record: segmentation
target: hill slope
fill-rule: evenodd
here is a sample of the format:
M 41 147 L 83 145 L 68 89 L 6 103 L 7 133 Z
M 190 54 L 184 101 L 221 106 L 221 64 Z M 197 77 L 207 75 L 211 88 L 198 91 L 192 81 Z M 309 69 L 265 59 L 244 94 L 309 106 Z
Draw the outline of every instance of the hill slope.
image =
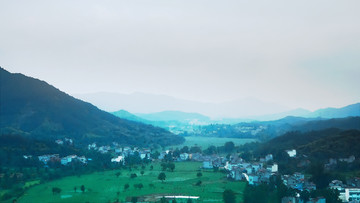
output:
M 311 113 L 310 113 L 309 117 L 313 117 L 332 118 L 342 118 L 352 116 L 360 116 L 360 103 L 356 103 L 356 104 L 349 105 L 341 108 L 330 108 L 320 109 Z
M 347 157 L 351 155 L 360 156 L 360 146 L 356 143 L 360 142 L 360 130 L 348 130 L 344 131 L 337 129 L 333 128 L 319 131 L 312 131 L 303 133 L 298 131 L 294 132 L 289 132 L 281 136 L 275 138 L 261 145 L 258 150 L 258 154 L 265 154 L 270 153 L 277 154 L 282 153 L 286 150 L 291 149 L 296 149 L 300 154 L 304 154 L 310 157 L 322 160 L 325 160 L 329 158 L 342 158 Z
M 118 118 L 106 112 L 100 110 L 95 106 L 72 97 L 50 85 L 45 82 L 19 74 L 12 74 L 1 68 L 0 69 L 1 80 L 0 85 L 1 90 L 0 101 L 0 125 L 1 133 L 12 131 L 19 132 L 42 139 L 54 139 L 64 137 L 70 137 L 83 143 L 87 143 L 95 141 L 102 142 L 116 141 L 120 143 L 135 145 L 148 145 L 155 144 L 166 145 L 176 143 L 182 143 L 184 139 L 160 128 L 142 124 Z
M 147 124 L 151 124 L 151 122 L 149 121 L 139 117 L 125 110 L 118 110 L 120 111 L 112 112 L 110 113 L 120 118 L 125 119 L 132 121 L 140 122 L 143 123 Z

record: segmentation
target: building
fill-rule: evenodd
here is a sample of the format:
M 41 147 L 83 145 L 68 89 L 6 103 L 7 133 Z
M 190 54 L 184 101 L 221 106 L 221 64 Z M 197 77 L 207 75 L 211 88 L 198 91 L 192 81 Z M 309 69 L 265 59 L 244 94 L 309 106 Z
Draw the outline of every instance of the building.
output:
M 69 155 L 68 157 L 63 157 L 61 160 L 61 164 L 64 165 L 68 165 L 66 164 L 71 163 L 72 159 Z
M 212 160 L 210 159 L 206 159 L 208 160 L 203 161 L 203 168 L 206 169 L 212 169 L 213 167 Z
M 348 201 L 360 202 L 360 188 L 345 188 L 345 200 Z
M 115 158 L 113 158 L 112 157 L 111 162 L 117 162 L 115 163 L 123 162 L 124 164 L 124 157 L 123 156 L 119 156 Z
M 189 154 L 187 153 L 184 153 L 180 154 L 180 159 L 181 161 L 185 161 L 189 159 Z
M 265 160 L 266 162 L 274 160 L 273 159 L 273 155 L 271 154 L 269 154 L 265 156 Z
M 278 164 L 274 163 L 273 165 L 269 165 L 267 166 L 267 170 L 272 173 L 277 173 L 278 171 Z
M 340 158 L 339 161 L 350 163 L 354 162 L 355 160 L 355 156 L 353 155 L 348 158 Z
M 290 157 L 296 157 L 296 150 L 294 149 L 290 150 L 286 150 L 286 152 L 289 156 Z
M 257 185 L 259 181 L 259 176 L 257 175 L 248 175 L 248 179 L 249 185 Z

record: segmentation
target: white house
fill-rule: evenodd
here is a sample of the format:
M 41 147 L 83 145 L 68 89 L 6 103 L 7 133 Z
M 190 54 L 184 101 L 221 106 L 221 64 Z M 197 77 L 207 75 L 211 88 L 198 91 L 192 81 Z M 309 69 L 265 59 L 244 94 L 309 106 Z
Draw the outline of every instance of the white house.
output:
M 87 162 L 87 160 L 85 156 L 81 156 L 83 157 L 77 157 L 78 160 L 84 164 L 88 163 Z
M 144 152 L 140 152 L 139 155 L 141 159 L 145 159 L 145 158 L 149 159 L 150 157 L 150 153 L 146 152 L 142 151 Z
M 346 201 L 353 201 L 360 202 L 360 188 L 345 188 L 345 197 Z
M 272 165 L 267 166 L 267 170 L 271 172 L 272 173 L 277 173 L 278 171 L 278 164 L 275 163 Z
M 290 150 L 286 150 L 287 154 L 288 152 L 289 157 L 296 157 L 296 150 L 294 149 Z
M 112 157 L 111 162 L 115 162 L 120 163 L 118 162 L 124 161 L 124 157 L 123 156 L 119 156 L 115 158 L 113 158 Z
M 184 153 L 180 154 L 180 158 L 183 162 L 184 161 L 189 159 L 189 154 L 187 153 Z
M 96 143 L 91 143 L 93 144 L 89 144 L 88 147 L 89 150 L 93 149 L 96 150 L 97 148 L 97 147 Z
M 206 169 L 212 169 L 213 167 L 212 161 L 210 160 L 205 160 L 203 163 L 203 168 Z
M 67 157 L 63 157 L 61 160 L 61 164 L 64 165 L 68 165 L 66 164 L 71 163 L 72 159 L 72 157 L 68 156 Z

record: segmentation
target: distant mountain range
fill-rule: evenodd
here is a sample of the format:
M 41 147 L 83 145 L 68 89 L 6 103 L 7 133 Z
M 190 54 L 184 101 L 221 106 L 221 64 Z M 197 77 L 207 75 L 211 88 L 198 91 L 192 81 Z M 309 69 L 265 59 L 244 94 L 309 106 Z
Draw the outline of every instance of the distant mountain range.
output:
M 142 113 L 133 114 L 127 111 L 123 110 L 117 111 L 111 113 L 121 118 L 154 125 L 167 128 L 168 125 L 166 123 L 170 121 L 175 122 L 175 121 L 184 125 L 198 125 L 221 124 L 235 124 L 243 122 L 266 121 L 274 121 L 279 120 L 283 118 L 289 117 L 316 118 L 316 120 L 336 118 L 340 118 L 353 117 L 360 116 L 360 103 L 356 103 L 351 105 L 340 108 L 332 108 L 320 109 L 313 112 L 308 111 L 304 109 L 298 109 L 290 111 L 277 114 L 269 115 L 258 117 L 254 117 L 246 119 L 238 118 L 226 118 L 217 120 L 213 120 L 207 116 L 197 113 L 190 113 L 178 111 L 165 111 L 154 113 L 150 113 L 146 114 Z
M 292 110 L 286 107 L 273 103 L 263 102 L 259 100 L 251 98 L 236 101 L 219 103 L 207 103 L 184 100 L 164 95 L 156 95 L 140 93 L 127 94 L 109 93 L 94 93 L 92 94 L 77 94 L 76 96 L 84 100 L 92 103 L 104 110 L 111 112 L 115 112 L 121 109 L 128 111 L 137 116 L 146 120 L 157 121 L 165 121 L 174 120 L 172 121 L 197 120 L 200 122 L 223 123 L 232 124 L 247 121 L 264 121 L 277 120 L 289 116 L 312 118 L 316 117 L 329 118 L 341 118 L 349 116 L 360 116 L 360 103 L 353 104 L 342 108 L 326 108 L 317 110 L 312 112 L 308 110 L 300 108 Z
M 285 133 L 290 131 L 294 131 L 307 132 L 317 130 L 322 130 L 330 128 L 335 128 L 345 130 L 352 130 L 350 129 L 360 130 L 360 117 L 355 117 L 337 118 L 331 119 L 317 118 L 313 118 L 293 117 L 289 116 L 282 119 L 271 121 L 265 121 L 243 122 L 231 125 L 227 124 L 216 124 L 206 125 L 194 127 L 192 131 L 184 133 L 189 136 L 217 137 L 240 138 L 254 138 L 259 139 L 264 141 L 281 135 Z
M 252 117 L 253 119 L 260 120 L 274 120 L 282 118 L 288 116 L 292 116 L 310 118 L 318 118 L 316 117 L 325 118 L 343 118 L 353 116 L 360 116 L 360 103 L 356 103 L 344 107 L 338 108 L 326 108 L 317 110 L 312 112 L 305 109 L 297 109 L 289 111 L 271 115 L 267 115 L 258 117 Z
M 126 94 L 110 93 L 93 93 L 91 94 L 75 94 L 75 96 L 84 100 L 92 103 L 102 109 L 111 112 L 123 109 L 135 114 L 146 114 L 167 111 L 194 112 L 208 116 L 214 119 L 227 117 L 238 118 L 244 118 L 257 115 L 273 114 L 290 110 L 289 108 L 279 105 L 275 103 L 265 102 L 253 98 L 249 98 L 235 101 L 218 103 L 209 103 L 185 100 L 163 95 L 157 95 L 141 93 Z
M 10 73 L 4 69 L 0 67 L 0 88 L 1 92 L 0 99 L 0 124 L 1 134 L 20 134 L 46 140 L 53 140 L 65 137 L 73 138 L 79 144 L 84 144 L 96 141 L 99 142 L 111 142 L 115 141 L 120 143 L 140 146 L 144 145 L 148 146 L 154 144 L 165 145 L 184 142 L 184 138 L 173 134 L 161 128 L 155 127 L 148 125 L 119 118 L 111 114 L 101 110 L 89 103 L 84 102 L 68 95 L 43 81 L 19 74 L 14 74 Z

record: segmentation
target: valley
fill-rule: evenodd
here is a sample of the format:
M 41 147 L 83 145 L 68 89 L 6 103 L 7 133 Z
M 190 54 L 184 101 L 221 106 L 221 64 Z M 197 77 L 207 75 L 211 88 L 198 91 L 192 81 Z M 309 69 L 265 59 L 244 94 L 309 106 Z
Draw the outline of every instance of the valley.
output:
M 0 198 L 2 202 L 84 202 L 230 202 L 278 202 L 287 197 L 304 201 L 313 198 L 322 198 L 329 202 L 348 201 L 356 196 L 344 196 L 347 191 L 359 188 L 360 148 L 360 102 L 341 108 L 331 108 L 314 111 L 312 115 L 324 117 L 305 116 L 301 117 L 292 115 L 275 120 L 257 120 L 231 119 L 213 120 L 201 114 L 176 111 L 169 111 L 147 114 L 133 114 L 127 111 L 106 112 L 89 103 L 77 99 L 42 81 L 19 74 L 13 74 L 1 68 L 1 92 L 7 96 L 1 96 L 0 149 Z M 261 199 L 256 193 L 262 194 Z

